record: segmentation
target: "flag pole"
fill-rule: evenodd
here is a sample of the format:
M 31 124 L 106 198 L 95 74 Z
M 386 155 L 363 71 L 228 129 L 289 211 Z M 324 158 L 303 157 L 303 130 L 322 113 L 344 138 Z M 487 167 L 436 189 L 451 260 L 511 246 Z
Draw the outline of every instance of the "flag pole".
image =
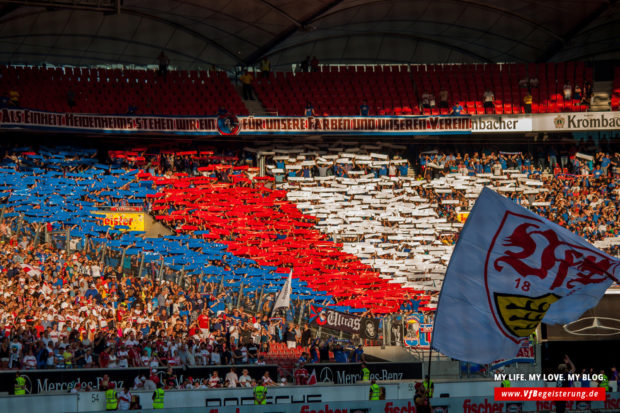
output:
M 428 386 L 427 392 L 431 390 L 431 373 L 432 353 L 432 346 L 433 345 L 429 346 L 429 352 L 428 367 L 427 371 L 428 381 L 427 387 Z
M 432 354 L 432 347 L 429 347 L 429 354 L 428 365 L 427 374 L 429 377 L 429 381 L 430 379 L 431 372 Z
M 431 332 L 432 330 L 431 342 L 429 346 L 429 356 L 427 373 L 428 377 L 428 381 L 429 391 L 431 388 L 431 371 L 432 355 L 433 345 L 434 333 L 436 318 L 437 310 L 436 308 L 432 324 L 433 326 Z M 443 289 L 443 284 L 442 286 L 442 291 Z M 441 295 L 441 290 L 440 293 Z

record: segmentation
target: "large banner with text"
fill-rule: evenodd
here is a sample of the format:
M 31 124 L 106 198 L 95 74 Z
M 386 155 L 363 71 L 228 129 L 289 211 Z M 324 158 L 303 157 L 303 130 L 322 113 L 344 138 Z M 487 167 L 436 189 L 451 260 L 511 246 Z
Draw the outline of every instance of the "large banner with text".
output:
M 379 320 L 372 318 L 362 317 L 333 310 L 328 307 L 324 307 L 313 305 L 310 306 L 310 322 L 316 325 L 357 335 L 364 339 L 374 340 L 378 338 L 379 332 Z
M 416 134 L 456 134 L 471 133 L 471 118 L 467 116 L 398 116 L 364 117 L 357 116 L 345 117 L 258 117 L 248 116 L 244 117 L 227 114 L 219 116 L 200 117 L 80 114 L 70 113 L 56 113 L 25 109 L 5 109 L 0 110 L 0 127 L 5 128 L 59 131 L 110 133 L 148 133 L 216 135 L 275 134 L 354 134 L 358 135 L 371 134 L 409 135 Z
M 48 112 L 23 108 L 2 108 L 0 112 L 0 128 L 66 132 L 202 135 L 269 135 L 273 134 L 392 135 L 398 136 L 415 135 L 547 132 L 551 131 L 562 132 L 596 130 L 614 130 L 620 128 L 620 112 L 594 112 L 498 115 L 392 116 L 327 116 L 323 117 L 237 116 L 228 113 L 217 116 L 109 115 Z
M 102 226 L 107 226 L 111 228 L 115 228 L 119 227 L 133 231 L 145 231 L 145 221 L 143 212 L 128 212 L 106 211 L 93 211 L 92 213 Z

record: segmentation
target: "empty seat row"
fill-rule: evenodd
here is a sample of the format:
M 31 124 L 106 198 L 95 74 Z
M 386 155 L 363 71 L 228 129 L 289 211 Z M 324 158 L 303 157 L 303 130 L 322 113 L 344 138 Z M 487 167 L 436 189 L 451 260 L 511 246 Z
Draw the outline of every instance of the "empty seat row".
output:
M 1 66 L 0 77 L 4 88 L 0 93 L 7 94 L 11 91 L 17 91 L 19 95 L 19 106 L 48 111 L 59 112 L 116 114 L 132 113 L 154 115 L 215 115 L 221 106 L 230 112 L 247 116 L 248 111 L 226 73 L 217 71 L 169 71 L 164 77 L 155 71 L 81 68 L 49 68 Z

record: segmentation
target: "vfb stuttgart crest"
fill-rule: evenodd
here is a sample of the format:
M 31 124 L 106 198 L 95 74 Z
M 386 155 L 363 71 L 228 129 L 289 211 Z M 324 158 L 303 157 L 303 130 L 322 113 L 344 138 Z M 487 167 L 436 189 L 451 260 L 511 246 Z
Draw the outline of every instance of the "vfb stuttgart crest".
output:
M 494 237 L 488 252 L 485 267 L 485 285 L 489 304 L 496 324 L 505 336 L 516 342 L 530 335 L 542 320 L 552 304 L 563 297 L 571 294 L 588 284 L 604 282 L 608 277 L 614 262 L 608 257 L 593 249 L 560 240 L 558 234 L 541 220 L 507 211 Z
M 222 135 L 237 135 L 240 130 L 240 123 L 236 116 L 227 112 L 218 115 L 217 120 L 217 128 L 218 132 Z

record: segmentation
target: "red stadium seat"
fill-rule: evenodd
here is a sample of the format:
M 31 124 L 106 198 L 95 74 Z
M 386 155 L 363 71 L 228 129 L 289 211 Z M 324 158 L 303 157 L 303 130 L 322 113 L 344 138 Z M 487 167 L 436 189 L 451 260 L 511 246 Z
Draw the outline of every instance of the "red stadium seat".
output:
M 134 70 L 73 68 L 35 69 L 26 67 L 10 69 L 27 77 L 34 76 L 28 82 L 27 93 L 21 93 L 24 97 L 20 104 L 31 108 L 50 111 L 66 111 L 91 113 L 120 114 L 126 113 L 130 104 L 138 105 L 138 113 L 170 115 L 213 115 L 221 105 L 230 111 L 239 114 L 247 114 L 247 109 L 225 73 L 221 72 L 200 72 L 170 71 L 165 83 L 154 71 Z M 74 91 L 76 98 L 76 104 L 72 109 L 68 107 L 66 94 L 69 89 Z M 9 72 L 8 68 L 4 66 L 5 71 Z M 209 98 L 205 105 L 205 97 Z

